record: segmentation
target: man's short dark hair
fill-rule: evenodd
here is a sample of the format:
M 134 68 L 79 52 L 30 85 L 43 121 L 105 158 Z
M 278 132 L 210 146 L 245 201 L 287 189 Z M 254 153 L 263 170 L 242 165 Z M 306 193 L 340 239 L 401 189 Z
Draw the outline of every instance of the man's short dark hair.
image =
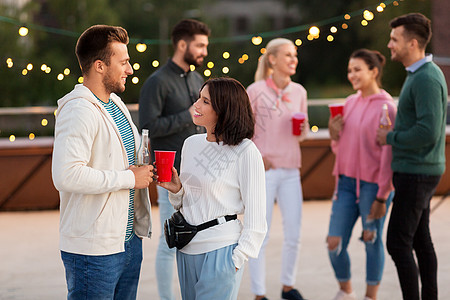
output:
M 432 34 L 431 25 L 431 21 L 426 17 L 422 14 L 418 13 L 411 13 L 409 14 L 403 15 L 391 20 L 390 25 L 391 28 L 395 28 L 400 26 L 404 26 L 405 32 L 408 36 L 411 40 L 413 38 L 417 40 L 421 49 L 425 49 L 431 38 Z
M 171 35 L 173 44 L 175 47 L 180 40 L 184 40 L 188 42 L 192 41 L 194 39 L 194 35 L 203 35 L 210 36 L 210 30 L 207 25 L 199 21 L 191 19 L 184 19 L 175 25 L 173 29 Z
M 109 65 L 112 52 L 110 45 L 113 42 L 117 42 L 125 44 L 128 44 L 129 40 L 127 32 L 124 28 L 116 26 L 100 25 L 93 25 L 82 33 L 77 42 L 75 52 L 79 62 L 81 70 L 83 75 L 87 74 L 95 61 L 99 60 L 103 61 L 106 65 Z
M 240 82 L 232 78 L 222 77 L 207 80 L 202 87 L 208 86 L 212 106 L 218 117 L 214 132 L 217 143 L 221 139 L 225 145 L 237 145 L 245 138 L 251 139 L 254 134 L 255 121 L 249 98 L 247 92 Z

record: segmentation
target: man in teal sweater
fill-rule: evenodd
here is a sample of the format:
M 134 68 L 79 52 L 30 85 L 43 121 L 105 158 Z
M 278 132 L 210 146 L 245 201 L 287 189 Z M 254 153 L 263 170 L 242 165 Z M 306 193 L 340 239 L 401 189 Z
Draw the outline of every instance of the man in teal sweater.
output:
M 404 300 L 420 300 L 417 266 L 413 254 L 414 249 L 418 261 L 422 290 L 422 299 L 438 299 L 437 284 L 437 260 L 429 229 L 430 201 L 445 169 L 445 137 L 447 94 L 447 87 L 443 73 L 436 64 L 432 62 L 432 55 L 425 55 L 425 49 L 431 38 L 431 21 L 421 14 L 413 13 L 393 19 L 390 24 L 392 29 L 388 46 L 391 52 L 391 59 L 403 63 L 408 73 L 399 97 L 398 112 L 393 130 L 379 129 L 377 133 L 378 143 L 392 145 L 393 159 L 392 158 L 393 180 L 395 195 L 387 235 L 387 250 L 395 262 Z

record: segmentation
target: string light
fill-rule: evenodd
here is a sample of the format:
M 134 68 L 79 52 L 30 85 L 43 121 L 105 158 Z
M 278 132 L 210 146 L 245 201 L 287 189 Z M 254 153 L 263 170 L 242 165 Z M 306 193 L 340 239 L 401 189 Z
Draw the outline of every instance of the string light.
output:
M 297 46 L 301 46 L 302 44 L 302 40 L 300 39 L 296 39 L 295 42 L 296 47 Z
M 40 69 L 41 69 L 44 73 L 47 68 L 47 65 L 46 64 L 42 64 Z
M 266 52 L 266 48 L 261 48 L 260 52 L 261 54 L 265 54 Z
M 242 57 L 243 60 L 245 61 L 249 59 L 249 56 L 247 54 L 243 54 Z
M 315 125 L 311 127 L 311 131 L 315 133 L 318 132 L 319 129 L 318 126 Z
M 140 68 L 140 64 L 138 63 L 134 63 L 133 66 L 134 71 L 135 70 L 139 70 Z
M 256 36 L 252 37 L 252 43 L 255 45 L 260 45 L 262 42 L 262 37 L 260 36 Z
M 41 125 L 44 127 L 48 125 L 48 120 L 44 118 L 41 120 Z
M 212 62 L 208 62 L 207 65 L 208 68 L 212 69 L 214 67 L 214 63 Z
M 35 138 L 35 134 L 34 133 L 30 133 L 28 137 L 29 137 L 30 140 L 34 140 Z
M 239 64 L 243 64 L 245 61 L 242 57 L 238 59 Z
M 139 78 L 135 76 L 136 77 L 133 77 L 131 81 L 132 81 L 133 84 L 137 84 L 139 82 Z
M 84 80 L 82 76 L 78 77 L 78 83 L 82 84 Z
M 136 50 L 141 53 L 145 52 L 147 49 L 147 45 L 142 43 L 138 43 L 136 46 Z
M 335 38 L 331 35 L 328 35 L 327 37 L 327 41 L 332 42 L 334 39 Z
M 211 75 L 211 71 L 208 69 L 204 71 L 204 75 L 205 77 L 209 77 Z
M 10 135 L 9 140 L 11 141 L 9 142 L 14 142 L 16 137 L 14 136 L 16 135 Z
M 47 66 L 47 67 L 44 72 L 48 74 L 51 72 L 51 68 Z
M 6 61 L 7 65 L 8 68 L 12 68 L 14 64 L 12 59 L 10 58 L 9 57 Z
M 313 27 L 310 27 L 309 32 L 309 36 L 310 34 L 313 38 L 317 39 L 318 38 L 320 33 L 320 29 L 316 26 L 311 26 Z
M 57 75 L 57 80 L 60 81 L 64 79 L 64 74 L 60 73 Z
M 380 5 L 379 6 L 378 5 L 376 9 L 379 13 L 383 12 L 384 8 Z
M 348 29 L 348 25 L 345 23 L 343 23 L 341 27 L 343 28 L 341 29 L 345 29 L 343 30 Z
M 374 19 L 374 14 L 370 11 L 369 10 L 365 10 L 363 13 L 363 16 L 365 20 L 370 21 Z
M 21 27 L 20 27 L 18 31 L 19 35 L 23 37 L 27 35 L 28 35 L 28 33 L 29 31 L 27 27 L 23 26 Z
M 28 70 L 27 69 L 23 69 L 22 71 L 22 75 L 25 76 L 28 74 Z
M 155 69 L 156 68 L 159 66 L 159 61 L 158 60 L 154 60 L 152 63 L 152 65 Z
M 228 59 L 230 57 L 230 53 L 226 51 L 225 52 L 224 51 L 222 55 L 224 59 Z
M 70 73 L 70 69 L 69 68 L 65 68 L 63 72 L 65 76 L 68 76 Z
M 194 65 L 190 65 L 190 69 L 191 71 L 195 71 L 196 67 Z
M 367 20 L 362 20 L 361 23 L 362 26 L 367 26 L 368 24 Z
M 30 71 L 33 69 L 33 64 L 32 63 L 28 63 L 26 68 L 29 72 Z
M 223 73 L 225 74 L 229 73 L 229 68 L 227 67 L 223 67 L 222 70 Z
M 336 33 L 337 31 L 337 27 L 333 26 L 330 28 L 330 32 L 332 33 Z
M 345 14 L 344 17 L 345 20 L 350 20 L 351 16 L 349 14 Z

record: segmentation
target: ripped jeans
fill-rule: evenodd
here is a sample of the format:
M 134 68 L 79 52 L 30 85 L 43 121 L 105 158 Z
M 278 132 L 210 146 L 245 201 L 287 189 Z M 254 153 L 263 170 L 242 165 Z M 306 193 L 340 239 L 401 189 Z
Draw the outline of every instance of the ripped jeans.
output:
M 341 238 L 340 242 L 337 248 L 329 251 L 329 257 L 337 279 L 340 282 L 345 282 L 351 280 L 350 259 L 347 249 L 353 228 L 359 216 L 361 216 L 363 230 L 367 230 L 374 233 L 374 238 L 369 241 L 364 241 L 366 252 L 366 283 L 369 285 L 378 285 L 381 280 L 384 267 L 385 256 L 382 238 L 382 232 L 386 215 L 380 219 L 374 220 L 367 220 L 372 204 L 376 197 L 378 190 L 378 185 L 360 180 L 359 202 L 356 196 L 356 179 L 342 175 L 340 174 L 338 184 L 337 199 L 333 199 L 328 236 L 337 237 Z M 393 192 L 388 198 L 386 211 L 387 211 L 392 200 Z

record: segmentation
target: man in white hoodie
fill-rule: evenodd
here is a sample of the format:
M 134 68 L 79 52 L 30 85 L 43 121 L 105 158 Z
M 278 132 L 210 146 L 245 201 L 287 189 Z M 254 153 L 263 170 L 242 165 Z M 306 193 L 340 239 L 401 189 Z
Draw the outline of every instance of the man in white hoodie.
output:
M 68 292 L 68 299 L 135 299 L 136 295 L 142 258 L 142 237 L 151 237 L 151 224 L 150 203 L 147 188 L 153 177 L 153 166 L 134 167 L 134 156 L 140 141 L 139 134 L 125 105 L 116 94 L 124 91 L 127 76 L 132 74 L 127 47 L 129 39 L 126 30 L 120 27 L 96 25 L 87 29 L 79 38 L 76 47 L 76 53 L 83 75 L 83 84 L 76 85 L 74 90 L 59 100 L 56 116 L 55 135 L 52 166 L 53 181 L 60 194 L 60 243 L 61 257 L 65 267 Z

